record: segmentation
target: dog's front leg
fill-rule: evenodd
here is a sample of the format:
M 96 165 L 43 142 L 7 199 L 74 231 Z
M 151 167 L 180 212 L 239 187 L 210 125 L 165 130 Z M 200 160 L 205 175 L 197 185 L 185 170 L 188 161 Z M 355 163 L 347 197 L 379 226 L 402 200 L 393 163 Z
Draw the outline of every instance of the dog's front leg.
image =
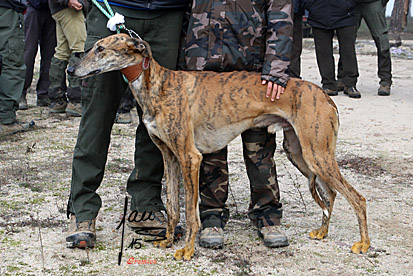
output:
M 180 217 L 179 208 L 179 164 L 177 159 L 173 153 L 163 142 L 156 138 L 152 138 L 152 139 L 161 151 L 163 157 L 166 183 L 167 195 L 167 215 L 168 219 L 166 235 L 165 237 L 166 239 L 159 242 L 154 243 L 155 246 L 166 247 L 171 247 L 173 243 L 174 239 L 174 231 L 176 226 L 179 221 Z
M 186 206 L 187 228 L 185 247 L 176 251 L 174 256 L 176 260 L 184 259 L 189 261 L 194 253 L 195 239 L 200 226 L 198 202 L 199 186 L 199 172 L 202 156 L 192 142 L 192 147 L 190 151 L 179 156 L 182 172 L 184 180 L 185 192 Z

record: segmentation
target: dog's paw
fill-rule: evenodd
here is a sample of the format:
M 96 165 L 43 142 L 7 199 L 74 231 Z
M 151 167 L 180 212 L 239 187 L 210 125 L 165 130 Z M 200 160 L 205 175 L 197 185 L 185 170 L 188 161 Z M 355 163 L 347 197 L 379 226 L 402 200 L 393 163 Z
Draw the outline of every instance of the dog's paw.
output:
M 370 242 L 369 241 L 365 242 L 360 241 L 355 243 L 354 244 L 351 249 L 352 252 L 356 254 L 365 253 L 367 252 L 370 246 Z
M 163 248 L 167 248 L 171 247 L 173 243 L 173 239 L 167 239 L 160 241 L 155 241 L 154 244 L 153 242 L 154 246 Z
M 182 258 L 186 261 L 189 261 L 191 258 L 194 252 L 194 249 L 188 250 L 184 248 L 177 250 L 175 254 L 174 255 L 174 259 L 177 260 L 181 260 Z
M 328 229 L 322 227 L 318 229 L 316 229 L 314 230 L 309 233 L 310 238 L 313 239 L 321 240 L 328 236 Z

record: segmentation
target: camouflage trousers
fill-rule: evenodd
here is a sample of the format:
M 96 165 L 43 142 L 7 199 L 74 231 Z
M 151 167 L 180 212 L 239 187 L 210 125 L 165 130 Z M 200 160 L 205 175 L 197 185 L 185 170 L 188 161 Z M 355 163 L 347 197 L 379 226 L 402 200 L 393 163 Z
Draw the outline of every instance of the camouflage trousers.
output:
M 251 197 L 249 208 L 248 215 L 252 222 L 259 228 L 266 226 L 279 225 L 282 214 L 280 199 L 280 194 L 277 179 L 276 168 L 273 157 L 276 147 L 275 134 L 269 134 L 266 129 L 255 129 L 246 131 L 241 135 L 243 144 L 243 154 L 247 172 L 250 183 Z M 204 155 L 200 171 L 200 216 L 203 228 L 210 227 L 219 227 L 224 228 L 229 218 L 229 210 L 226 205 L 226 201 L 228 197 L 228 177 L 227 146 L 218 152 Z

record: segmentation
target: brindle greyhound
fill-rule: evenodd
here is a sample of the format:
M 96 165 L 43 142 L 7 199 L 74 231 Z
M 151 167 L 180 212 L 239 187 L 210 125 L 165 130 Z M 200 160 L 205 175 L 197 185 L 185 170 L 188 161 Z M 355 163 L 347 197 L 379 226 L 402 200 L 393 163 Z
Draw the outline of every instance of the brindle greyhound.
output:
M 174 256 L 177 260 L 182 259 L 188 260 L 193 256 L 195 239 L 200 226 L 198 208 L 198 185 L 200 164 L 204 153 L 211 153 L 221 149 L 245 130 L 257 127 L 267 127 L 273 132 L 279 127 L 283 128 L 284 134 L 283 146 L 289 159 L 309 180 L 309 187 L 313 198 L 323 210 L 322 223 L 320 228 L 309 233 L 312 239 L 322 239 L 327 236 L 336 191 L 340 192 L 347 200 L 354 210 L 358 219 L 361 241 L 356 242 L 351 249 L 354 253 L 367 252 L 370 242 L 367 229 L 366 210 L 366 200 L 344 178 L 339 169 L 335 156 L 335 150 L 339 124 L 337 107 L 321 88 L 307 81 L 296 79 L 289 80 L 284 92 L 280 99 L 273 102 L 266 98 L 266 87 L 262 85 L 259 73 L 241 71 L 220 73 L 192 71 L 172 71 L 161 66 L 154 60 L 148 43 L 124 34 L 117 34 L 97 41 L 89 53 L 76 65 L 68 69 L 69 74 L 82 78 L 120 69 L 129 80 L 129 84 L 138 103 L 143 111 L 143 121 L 153 141 L 159 148 L 163 155 L 167 188 L 167 205 L 168 223 L 166 239 L 157 245 L 168 248 L 173 242 L 173 231 L 179 220 L 178 183 L 180 167 L 184 180 L 186 205 L 187 233 L 184 248 L 177 250 Z

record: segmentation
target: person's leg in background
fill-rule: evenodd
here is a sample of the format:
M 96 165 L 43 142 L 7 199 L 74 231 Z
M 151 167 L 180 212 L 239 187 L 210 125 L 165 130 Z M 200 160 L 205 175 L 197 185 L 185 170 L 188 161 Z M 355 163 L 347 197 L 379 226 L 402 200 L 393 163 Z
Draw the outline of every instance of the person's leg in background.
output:
M 354 39 L 357 28 L 354 24 L 354 26 L 350 26 L 336 29 L 336 32 L 339 44 L 339 53 L 342 60 L 342 69 L 343 67 L 342 76 L 342 80 L 344 84 L 344 93 L 353 98 L 360 98 L 361 96 L 360 92 L 356 88 L 357 80 L 359 75 L 358 70 L 357 59 L 355 49 L 355 41 Z
M 378 90 L 378 95 L 383 96 L 389 96 L 390 94 L 392 82 L 392 75 L 391 70 L 392 70 L 390 49 L 390 45 L 388 35 L 388 29 L 386 20 L 385 15 L 385 6 L 382 5 L 382 1 L 376 1 L 374 2 L 364 3 L 357 5 L 360 9 L 359 12 L 364 19 L 368 27 L 376 46 L 377 50 L 378 74 L 380 81 L 380 86 Z
M 0 7 L 0 58 L 1 62 L 0 85 L 0 136 L 4 136 L 28 129 L 35 124 L 32 121 L 28 124 L 21 124 L 16 119 L 16 110 L 18 106 L 18 102 L 21 96 L 24 84 L 26 67 L 24 63 L 24 45 L 23 14 L 16 12 L 11 9 Z
M 40 19 L 36 9 L 29 5 L 24 16 L 24 32 L 25 36 L 24 49 L 24 59 L 26 67 L 25 81 L 24 84 L 21 99 L 20 97 L 18 109 L 21 110 L 27 110 L 28 108 L 26 96 L 27 94 L 27 90 L 31 85 L 33 77 L 33 73 L 36 55 L 37 55 L 40 34 L 41 30 L 40 29 L 41 27 L 39 23 Z
M 333 96 L 337 95 L 337 86 L 335 76 L 335 68 L 333 52 L 333 42 L 334 30 L 328 30 L 312 27 L 313 32 L 315 45 L 317 63 L 321 77 L 322 88 L 325 90 L 328 95 Z
M 36 106 L 47 106 L 50 104 L 50 100 L 48 94 L 50 83 L 49 73 L 50 71 L 51 60 L 54 54 L 56 45 L 56 24 L 51 15 L 49 10 L 41 11 L 42 25 L 42 30 L 40 34 L 40 55 L 41 59 L 40 64 L 40 73 L 36 88 L 37 97 Z

